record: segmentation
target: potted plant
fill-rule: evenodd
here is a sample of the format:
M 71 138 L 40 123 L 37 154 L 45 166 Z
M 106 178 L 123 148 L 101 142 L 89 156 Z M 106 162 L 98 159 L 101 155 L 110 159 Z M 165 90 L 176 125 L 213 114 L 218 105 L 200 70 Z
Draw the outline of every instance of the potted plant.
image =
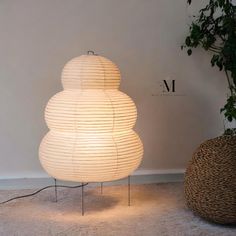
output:
M 187 168 L 185 178 L 185 196 L 187 201 L 187 205 L 195 212 L 206 219 L 219 223 L 228 224 L 236 224 L 236 206 L 235 202 L 236 196 L 236 143 L 235 128 L 230 128 L 225 130 L 224 135 L 204 142 L 195 152 Z M 229 93 L 226 103 L 221 110 L 228 122 L 236 121 L 236 7 L 233 0 L 208 0 L 207 4 L 199 11 L 199 15 L 194 17 L 189 29 L 189 33 L 186 38 L 184 45 L 180 48 L 186 49 L 189 56 L 192 55 L 193 49 L 199 47 L 212 53 L 211 62 L 212 67 L 217 66 L 220 71 L 224 72 L 228 83 Z M 189 6 L 192 1 L 187 0 Z

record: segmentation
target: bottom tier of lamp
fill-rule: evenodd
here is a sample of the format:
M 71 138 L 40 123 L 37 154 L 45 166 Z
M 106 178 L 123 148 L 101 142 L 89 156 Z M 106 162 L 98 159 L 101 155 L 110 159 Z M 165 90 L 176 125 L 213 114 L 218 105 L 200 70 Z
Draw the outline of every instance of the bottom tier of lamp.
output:
M 143 153 L 143 147 L 138 135 L 132 130 L 124 132 L 106 133 L 102 134 L 82 133 L 66 133 L 50 131 L 43 139 L 40 146 L 39 153 L 41 164 L 48 173 L 50 175 L 57 179 L 79 182 L 102 182 L 115 180 L 123 178 L 131 174 L 140 164 Z

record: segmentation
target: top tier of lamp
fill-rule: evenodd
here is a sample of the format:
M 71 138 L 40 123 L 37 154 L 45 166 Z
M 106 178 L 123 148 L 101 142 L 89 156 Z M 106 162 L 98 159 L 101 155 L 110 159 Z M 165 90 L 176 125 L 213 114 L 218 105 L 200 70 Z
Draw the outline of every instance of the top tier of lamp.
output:
M 62 83 L 64 89 L 118 89 L 120 84 L 120 80 L 121 76 L 118 68 L 113 62 L 106 58 L 93 54 L 92 55 L 88 54 L 89 55 L 82 55 L 71 60 L 66 64 L 62 72 Z

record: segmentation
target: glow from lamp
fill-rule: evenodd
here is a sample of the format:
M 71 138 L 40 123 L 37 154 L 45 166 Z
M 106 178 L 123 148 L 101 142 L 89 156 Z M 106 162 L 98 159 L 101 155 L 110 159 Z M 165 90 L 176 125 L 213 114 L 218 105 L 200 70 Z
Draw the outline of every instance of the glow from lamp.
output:
M 100 182 L 116 180 L 130 175 L 139 165 L 141 161 L 143 153 L 143 146 L 141 141 L 136 133 L 132 129 L 136 121 L 137 115 L 135 104 L 128 96 L 118 90 L 120 82 L 120 72 L 116 65 L 106 58 L 96 55 L 83 55 L 73 59 L 66 64 L 62 73 L 62 82 L 64 90 L 58 93 L 49 100 L 45 112 L 45 119 L 50 130 L 41 142 L 39 150 L 39 155 L 41 163 L 45 170 L 52 176 L 57 179 L 81 182 Z

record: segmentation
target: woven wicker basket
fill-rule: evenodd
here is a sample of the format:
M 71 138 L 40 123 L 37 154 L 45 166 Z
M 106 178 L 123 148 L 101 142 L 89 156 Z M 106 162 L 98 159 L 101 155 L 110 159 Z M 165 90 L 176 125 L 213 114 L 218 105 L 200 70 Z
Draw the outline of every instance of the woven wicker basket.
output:
M 188 207 L 194 211 L 197 214 L 206 219 L 216 223 L 225 224 L 236 224 L 236 136 L 221 136 L 207 141 L 200 145 L 200 146 L 195 152 L 191 161 L 190 162 L 186 172 L 184 185 L 185 195 Z

